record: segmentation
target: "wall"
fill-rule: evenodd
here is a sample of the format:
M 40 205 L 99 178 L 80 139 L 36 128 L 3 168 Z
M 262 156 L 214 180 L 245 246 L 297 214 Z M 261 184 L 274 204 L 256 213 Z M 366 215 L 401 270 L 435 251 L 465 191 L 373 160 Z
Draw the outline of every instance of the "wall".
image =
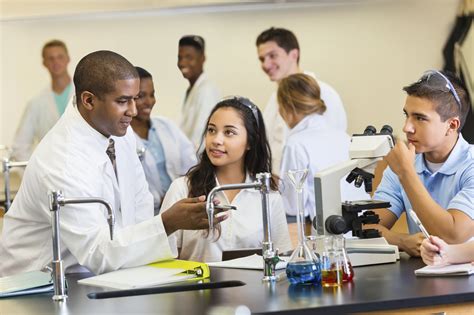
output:
M 181 10 L 161 12 L 137 12 L 133 14 L 83 15 L 72 17 L 9 21 L 1 21 L 1 54 L 0 143 L 10 144 L 27 101 L 49 83 L 49 76 L 41 64 L 40 51 L 43 43 L 53 37 L 67 41 L 72 61 L 70 67 L 71 74 L 79 59 L 89 52 L 100 49 L 113 50 L 124 55 L 133 63 L 148 69 L 154 75 L 158 94 L 158 105 L 154 113 L 165 115 L 177 120 L 182 100 L 187 84 L 176 67 L 177 42 L 181 35 L 193 33 L 202 35 L 207 40 L 207 55 L 206 70 L 219 84 L 224 95 L 237 94 L 250 96 L 262 109 L 275 86 L 260 69 L 254 42 L 259 32 L 271 26 L 285 27 L 294 31 L 300 40 L 302 68 L 316 72 L 319 77 L 334 86 L 342 96 L 348 115 L 350 133 L 361 132 L 368 123 L 378 128 L 387 123 L 392 125 L 396 133 L 400 135 L 403 122 L 402 107 L 405 99 L 401 87 L 416 80 L 425 69 L 442 67 L 442 48 L 454 22 L 458 0 L 377 0 L 358 1 L 352 0 L 335 6 L 324 0 L 318 5 L 295 8 L 266 7 L 262 9 L 212 12 L 208 10 Z

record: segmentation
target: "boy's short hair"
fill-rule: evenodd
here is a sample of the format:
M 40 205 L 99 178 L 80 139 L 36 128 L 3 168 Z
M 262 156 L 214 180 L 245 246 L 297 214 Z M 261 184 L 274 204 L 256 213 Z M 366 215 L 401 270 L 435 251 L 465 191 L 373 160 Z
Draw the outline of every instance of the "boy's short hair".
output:
M 184 46 L 191 46 L 195 48 L 199 51 L 203 53 L 205 49 L 205 43 L 204 39 L 200 36 L 196 35 L 186 35 L 182 37 L 181 37 L 179 41 L 179 47 Z
M 137 71 L 133 65 L 124 57 L 114 52 L 102 50 L 94 52 L 87 55 L 80 60 L 75 70 L 73 79 L 75 88 L 77 104 L 80 104 L 81 92 L 88 91 L 101 99 L 104 95 L 115 91 L 115 83 L 120 80 L 137 79 L 139 78 Z
M 282 48 L 288 53 L 294 49 L 300 50 L 299 44 L 297 39 L 293 32 L 289 30 L 282 28 L 278 28 L 272 27 L 262 32 L 257 38 L 256 43 L 257 48 L 260 45 L 270 41 L 274 41 L 278 46 Z M 299 61 L 299 55 L 298 57 L 298 63 Z
M 427 99 L 434 103 L 436 112 L 439 114 L 443 122 L 450 118 L 459 117 L 460 121 L 459 133 L 465 123 L 468 112 L 471 105 L 469 99 L 468 94 L 461 80 L 458 79 L 453 73 L 440 71 L 428 71 L 416 82 L 404 87 L 403 89 L 408 95 Z M 454 95 L 454 93 L 449 86 L 450 83 L 454 89 L 459 98 L 459 104 Z M 443 86 L 435 86 L 433 82 L 442 82 Z M 430 79 L 428 73 L 433 76 L 439 76 L 434 80 Z M 449 83 L 446 80 L 449 80 Z
M 65 51 L 68 56 L 68 50 L 66 45 L 63 41 L 55 39 L 53 39 L 44 44 L 42 50 L 42 56 L 44 59 L 45 55 L 45 51 L 47 48 L 54 47 L 62 47 Z

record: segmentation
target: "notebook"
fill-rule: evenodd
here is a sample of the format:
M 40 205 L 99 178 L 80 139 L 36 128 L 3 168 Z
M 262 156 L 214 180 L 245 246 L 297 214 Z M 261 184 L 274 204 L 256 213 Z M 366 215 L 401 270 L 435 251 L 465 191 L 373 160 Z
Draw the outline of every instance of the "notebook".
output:
M 470 263 L 463 264 L 457 264 L 442 266 L 426 266 L 415 271 L 415 276 L 464 276 L 474 274 L 474 266 Z
M 78 283 L 86 285 L 110 288 L 124 290 L 151 287 L 166 284 L 191 280 L 201 280 L 209 277 L 210 273 L 209 268 L 206 264 L 197 262 L 178 260 L 168 260 L 161 262 L 153 263 L 149 265 L 123 269 L 79 280 Z
M 249 256 L 225 261 L 208 263 L 208 265 L 212 267 L 225 268 L 244 269 L 263 270 L 264 262 L 262 256 L 255 254 Z M 276 270 L 285 269 L 287 264 L 286 260 L 286 256 L 285 258 L 276 264 Z
M 46 273 L 41 271 L 33 271 L 5 277 L 0 278 L 0 298 L 17 296 L 24 295 L 36 294 L 54 292 L 54 287 L 52 278 L 50 273 Z

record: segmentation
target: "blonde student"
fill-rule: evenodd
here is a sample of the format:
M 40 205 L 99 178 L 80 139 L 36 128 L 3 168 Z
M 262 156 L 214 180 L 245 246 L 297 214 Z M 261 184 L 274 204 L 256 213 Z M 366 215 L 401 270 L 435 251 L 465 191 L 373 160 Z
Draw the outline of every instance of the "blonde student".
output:
M 313 219 L 315 215 L 314 178 L 314 174 L 341 162 L 349 159 L 349 148 L 350 138 L 345 132 L 332 126 L 324 114 L 327 109 L 325 101 L 321 99 L 321 90 L 317 81 L 311 76 L 301 73 L 297 73 L 284 78 L 280 81 L 277 95 L 279 113 L 290 129 L 283 150 L 280 173 L 283 183 L 281 190 L 287 214 L 296 216 L 296 193 L 292 187 L 286 175 L 289 170 L 296 169 L 309 169 L 305 186 L 304 201 L 305 215 Z M 370 198 L 363 189 L 358 189 L 341 179 L 341 200 L 365 199 Z
M 257 173 L 264 172 L 271 172 L 271 156 L 261 112 L 254 104 L 244 97 L 230 97 L 219 102 L 213 109 L 206 123 L 206 129 L 203 136 L 204 149 L 200 156 L 200 162 L 189 171 L 186 176 L 179 178 L 172 183 L 163 201 L 162 211 L 183 197 L 206 195 L 217 185 L 242 183 L 254 181 Z M 205 232 L 178 232 L 177 236 L 181 259 L 209 262 L 222 260 L 222 251 L 241 248 L 260 247 L 263 240 L 263 227 L 261 205 L 261 197 L 259 191 L 251 189 L 221 191 L 216 195 L 221 204 L 237 206 L 237 210 L 228 211 L 225 215 L 229 218 L 221 224 L 218 240 L 214 241 L 207 238 Z M 283 251 L 291 249 L 291 244 L 284 210 L 281 197 L 277 190 L 276 182 L 272 177 L 271 186 L 273 191 L 270 195 L 271 223 L 271 229 L 272 237 L 276 247 Z

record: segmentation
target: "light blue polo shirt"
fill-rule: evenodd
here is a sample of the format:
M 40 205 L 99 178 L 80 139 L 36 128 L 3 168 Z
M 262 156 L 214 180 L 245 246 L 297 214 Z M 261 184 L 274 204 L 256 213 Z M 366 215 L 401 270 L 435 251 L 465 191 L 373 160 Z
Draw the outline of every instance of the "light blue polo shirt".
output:
M 435 202 L 445 209 L 456 209 L 465 213 L 472 219 L 474 219 L 474 145 L 469 145 L 460 134 L 456 144 L 448 158 L 442 166 L 437 172 L 432 173 L 426 165 L 423 154 L 417 154 L 415 161 L 415 165 L 416 171 L 419 177 Z M 401 184 L 397 175 L 388 167 L 384 172 L 382 180 L 375 193 L 372 199 L 387 201 L 391 203 L 390 209 L 398 218 L 407 209 L 412 209 L 411 204 Z M 408 228 L 411 235 L 420 232 L 419 228 L 413 221 L 410 216 L 407 216 Z

